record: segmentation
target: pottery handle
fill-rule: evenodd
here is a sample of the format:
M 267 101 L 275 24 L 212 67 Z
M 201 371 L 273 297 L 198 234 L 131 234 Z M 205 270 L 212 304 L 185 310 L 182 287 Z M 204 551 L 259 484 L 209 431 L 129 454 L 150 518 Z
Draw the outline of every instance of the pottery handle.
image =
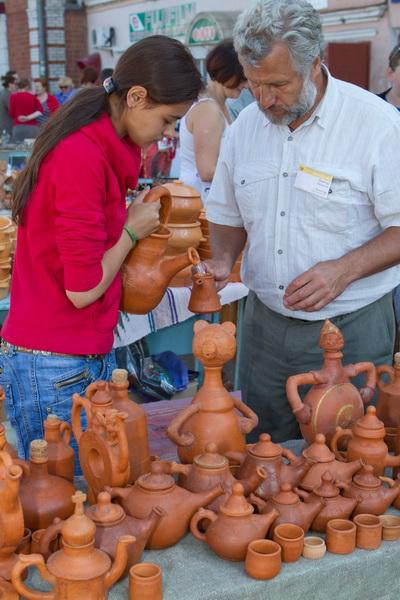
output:
M 208 520 L 211 522 L 215 521 L 217 518 L 217 514 L 211 510 L 200 508 L 193 516 L 190 523 L 190 530 L 194 537 L 198 540 L 206 542 L 206 534 L 200 531 L 198 527 L 199 522 L 203 520 L 203 519 Z
M 395 481 L 391 478 L 384 476 L 379 476 L 379 478 L 383 483 L 387 483 L 391 489 L 395 484 Z
M 239 399 L 233 397 L 233 402 L 236 409 L 240 411 L 244 416 L 240 418 L 240 426 L 242 434 L 247 434 L 251 432 L 258 424 L 258 417 L 254 411 Z
M 253 493 L 251 493 L 248 498 L 249 503 L 257 508 L 257 510 L 261 513 L 265 508 L 267 503 L 264 500 Z
M 172 421 L 167 429 L 167 435 L 176 445 L 185 447 L 190 446 L 194 443 L 195 439 L 193 433 L 189 432 L 180 433 L 180 429 L 188 419 L 199 411 L 201 407 L 201 403 L 194 403 L 184 408 L 182 412 Z
M 371 362 L 361 362 L 354 365 L 355 372 L 355 376 L 361 373 L 366 373 L 366 380 L 364 386 L 360 388 L 360 392 L 364 405 L 368 404 L 372 399 L 375 391 L 376 385 L 376 370 L 375 365 Z
M 199 255 L 197 251 L 194 247 L 189 247 L 187 253 L 188 251 L 188 255 L 190 262 L 193 264 L 191 265 L 196 265 L 200 264 L 201 260 Z
M 76 440 L 78 444 L 82 434 L 82 429 L 80 415 L 81 417 L 82 406 L 84 409 L 86 414 L 88 427 L 90 425 L 92 420 L 91 405 L 90 401 L 76 393 L 74 393 L 72 397 L 71 421 L 72 425 L 72 430 L 74 434 Z
M 170 464 L 170 473 L 173 474 L 181 474 L 185 476 L 188 476 L 191 470 L 191 465 L 178 463 L 175 461 L 171 461 Z
M 311 418 L 311 412 L 308 406 L 304 404 L 298 392 L 298 387 L 302 385 L 311 385 L 317 383 L 315 374 L 312 372 L 291 376 L 287 379 L 286 386 L 286 393 L 288 401 L 296 418 L 297 421 L 302 424 L 306 424 L 310 422 Z
M 297 487 L 294 487 L 293 490 L 298 496 L 304 500 L 306 500 L 310 495 L 310 493 Z
M 331 441 L 331 449 L 334 453 L 337 459 L 343 462 L 346 462 L 346 453 L 338 450 L 337 445 L 339 440 L 343 437 L 353 437 L 353 433 L 351 429 L 344 429 L 337 427 L 334 435 Z
M 26 598 L 28 600 L 55 600 L 56 597 L 55 592 L 43 592 L 32 590 L 22 583 L 23 573 L 31 566 L 35 566 L 38 570 L 43 579 L 53 584 L 56 582 L 55 578 L 46 568 L 43 556 L 39 554 L 24 555 L 20 554 L 17 561 L 12 570 L 11 577 L 12 583 L 15 589 L 20 595 L 22 598 Z
M 395 379 L 395 372 L 394 368 L 388 365 L 381 365 L 377 367 L 376 366 L 377 383 L 377 387 L 382 391 L 383 386 L 388 385 L 386 384 L 388 383 L 381 379 L 381 375 L 385 374 L 388 375 L 389 379 L 389 383 L 393 383 Z
M 54 541 L 61 532 L 61 529 L 65 523 L 65 521 L 58 518 L 55 518 L 52 524 L 48 526 L 41 537 L 39 541 L 39 550 L 40 554 L 46 558 L 50 553 L 50 545 L 52 541 Z
M 66 444 L 69 445 L 70 442 L 72 429 L 70 424 L 64 421 L 63 421 L 60 426 L 60 434 Z
M 282 447 L 282 457 L 288 460 L 290 462 L 288 463 L 293 463 L 300 462 L 299 459 L 299 457 L 291 451 L 289 449 Z
M 161 205 L 160 210 L 160 224 L 165 226 L 168 222 L 171 210 L 172 204 L 172 200 L 171 195 L 168 189 L 162 186 L 158 186 L 151 189 L 146 195 L 143 201 L 144 203 L 153 202 L 159 200 Z

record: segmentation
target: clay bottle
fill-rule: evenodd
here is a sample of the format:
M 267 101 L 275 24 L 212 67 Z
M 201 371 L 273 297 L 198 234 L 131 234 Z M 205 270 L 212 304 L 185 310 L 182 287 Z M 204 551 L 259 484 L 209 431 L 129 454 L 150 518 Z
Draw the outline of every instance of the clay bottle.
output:
M 48 444 L 48 467 L 49 473 L 60 476 L 73 482 L 74 472 L 74 452 L 69 444 L 71 436 L 71 426 L 66 422 L 61 421 L 55 414 L 49 414 L 47 418 L 44 422 L 44 437 Z
M 112 374 L 112 380 L 109 385 L 109 389 L 112 397 L 114 408 L 127 414 L 125 421 L 125 427 L 127 435 L 130 469 L 130 474 L 129 483 L 134 482 L 141 475 L 150 471 L 150 455 L 148 439 L 147 417 L 142 407 L 129 398 L 128 393 L 129 388 L 128 373 L 125 369 L 115 369 Z
M 394 363 L 393 367 L 388 365 L 382 365 L 377 367 L 377 386 L 379 390 L 379 394 L 377 404 L 377 417 L 384 422 L 385 427 L 400 427 L 400 351 L 394 354 Z M 389 379 L 388 381 L 381 377 L 386 374 Z
M 19 498 L 19 493 L 20 481 L 22 474 L 22 470 L 20 466 L 15 464 L 9 454 L 0 450 L 0 578 L 7 580 L 11 580 L 11 571 L 17 559 L 15 552 L 24 534 L 24 524 L 22 508 Z

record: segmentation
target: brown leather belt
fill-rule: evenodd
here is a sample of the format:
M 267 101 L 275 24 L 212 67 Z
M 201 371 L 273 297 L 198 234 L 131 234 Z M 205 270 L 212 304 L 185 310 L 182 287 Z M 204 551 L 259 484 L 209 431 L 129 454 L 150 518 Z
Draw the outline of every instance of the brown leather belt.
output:
M 1 343 L 1 349 L 6 351 L 11 350 L 38 355 L 49 356 L 54 356 L 66 358 L 74 358 L 94 360 L 103 360 L 106 354 L 67 354 L 48 351 L 31 349 L 11 344 L 4 340 Z

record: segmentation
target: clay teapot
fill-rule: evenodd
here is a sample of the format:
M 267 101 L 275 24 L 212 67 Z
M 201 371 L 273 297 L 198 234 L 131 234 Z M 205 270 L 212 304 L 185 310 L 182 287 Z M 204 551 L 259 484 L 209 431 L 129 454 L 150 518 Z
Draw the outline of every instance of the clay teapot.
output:
M 288 483 L 291 487 L 296 486 L 310 468 L 313 462 L 297 456 L 289 450 L 271 441 L 271 436 L 266 433 L 261 433 L 257 443 L 248 445 L 246 453 L 232 452 L 226 453 L 226 456 L 233 461 L 239 463 L 240 467 L 237 474 L 238 477 L 246 478 L 256 471 L 257 468 L 261 467 L 267 472 L 267 478 L 263 480 L 255 491 L 256 495 L 266 500 L 279 493 L 282 484 Z M 285 463 L 283 459 L 287 459 L 288 463 Z
M 14 464 L 10 455 L 4 451 L 0 451 L 0 577 L 6 580 L 10 580 L 12 569 L 17 559 L 15 552 L 24 534 L 24 522 L 22 508 L 19 496 L 20 480 L 22 476 L 22 468 L 18 465 Z
M 200 508 L 190 521 L 190 529 L 193 535 L 198 539 L 207 543 L 216 554 L 225 560 L 240 561 L 245 559 L 248 544 L 253 540 L 265 537 L 274 519 L 278 516 L 278 512 L 274 510 L 262 515 L 253 514 L 254 507 L 245 500 L 243 487 L 239 482 L 233 486 L 231 495 L 221 507 L 219 514 L 211 510 Z M 205 532 L 200 531 L 199 526 L 200 521 L 210 521 Z
M 245 452 L 245 434 L 249 433 L 258 423 L 257 415 L 241 401 L 232 397 L 224 387 L 222 381 L 222 370 L 223 364 L 234 357 L 236 349 L 235 333 L 236 329 L 234 323 L 210 324 L 202 319 L 194 323 L 193 354 L 204 366 L 204 382 L 193 398 L 192 403 L 187 407 L 172 421 L 167 430 L 167 435 L 178 447 L 177 452 L 181 463 L 192 463 L 195 456 L 202 454 L 207 443 L 214 442 L 222 454 L 231 451 Z M 244 415 L 239 417 L 237 410 Z
M 400 351 L 394 354 L 394 363 L 393 367 L 388 365 L 381 365 L 376 368 L 377 376 L 377 386 L 379 390 L 379 394 L 377 404 L 377 417 L 384 422 L 385 427 L 400 427 Z M 385 381 L 381 375 L 387 375 L 390 381 Z
M 322 509 L 324 505 L 324 501 L 320 498 L 316 498 L 312 501 L 306 503 L 294 492 L 289 483 L 282 484 L 280 492 L 266 502 L 254 494 L 250 495 L 249 499 L 258 509 L 262 513 L 268 512 L 274 509 L 278 512 L 278 516 L 275 520 L 271 529 L 271 536 L 276 525 L 283 523 L 289 523 L 297 525 L 303 529 L 305 533 L 309 530 L 314 519 Z
M 204 268 L 201 267 L 200 259 L 196 266 L 198 271 L 192 275 L 193 284 L 190 298 L 188 308 L 192 313 L 203 314 L 217 312 L 221 310 L 221 304 L 219 296 L 217 292 L 214 276 L 213 274 L 205 272 Z
M 71 498 L 75 490 L 74 486 L 64 478 L 49 474 L 48 469 L 48 456 L 47 451 L 48 445 L 46 441 L 38 439 L 30 442 L 30 459 L 28 465 L 23 465 L 24 474 L 20 488 L 20 498 L 23 510 L 25 526 L 32 531 L 46 528 L 52 523 L 54 518 L 58 517 L 62 519 L 70 516 L 73 512 L 74 508 Z
M 196 188 L 185 184 L 179 180 L 174 181 L 163 185 L 163 187 L 167 189 L 171 195 L 171 210 L 168 219 L 168 223 L 192 223 L 197 221 L 203 206 L 200 194 Z
M 349 519 L 357 505 L 361 501 L 361 497 L 352 498 L 340 496 L 340 491 L 348 485 L 338 482 L 334 482 L 332 475 L 327 470 L 321 477 L 322 482 L 311 493 L 296 488 L 296 492 L 306 500 L 306 503 L 310 502 L 314 502 L 316 498 L 323 500 L 324 505 L 311 524 L 311 528 L 317 532 L 325 532 L 328 521 L 332 519 Z
M 191 263 L 191 254 L 194 248 L 189 248 L 186 253 L 168 258 L 165 257 L 168 241 L 171 235 L 170 231 L 166 225 L 169 216 L 171 204 L 171 197 L 169 191 L 164 187 L 160 186 L 152 189 L 145 197 L 144 202 L 160 200 L 161 204 L 160 217 L 160 225 L 157 231 L 146 238 L 139 240 L 129 253 L 122 267 L 122 296 L 120 310 L 135 314 L 145 314 L 152 310 L 159 304 L 172 277 L 179 271 Z
M 383 475 L 385 467 L 400 466 L 400 455 L 394 456 L 389 454 L 387 445 L 384 441 L 385 433 L 385 428 L 383 422 L 378 419 L 376 415 L 376 408 L 373 406 L 368 406 L 366 414 L 357 420 L 352 429 L 343 429 L 338 427 L 332 440 L 331 447 L 338 459 L 350 461 L 361 458 L 365 464 L 369 464 L 373 465 L 375 475 Z M 346 452 L 338 451 L 338 441 L 347 436 L 349 439 Z
M 362 467 L 363 463 L 360 458 L 350 462 L 343 462 L 336 459 L 335 455 L 329 448 L 326 443 L 326 437 L 322 434 L 317 434 L 313 443 L 303 450 L 302 454 L 305 459 L 315 462 L 304 476 L 299 484 L 301 488 L 307 491 L 311 491 L 317 486 L 321 484 L 321 477 L 324 472 L 329 471 L 334 479 L 346 483 L 351 482 L 353 475 Z
M 48 467 L 49 473 L 60 476 L 73 482 L 74 474 L 74 451 L 70 445 L 71 433 L 71 426 L 66 422 L 60 420 L 55 414 L 49 414 L 47 418 L 44 422 L 44 438 L 48 444 Z
M 353 516 L 359 514 L 369 514 L 380 515 L 384 513 L 400 494 L 400 480 L 395 481 L 391 478 L 373 475 L 373 465 L 364 465 L 360 471 L 353 477 L 353 481 L 344 488 L 343 493 L 345 497 L 361 498 L 353 513 Z
M 186 465 L 175 462 L 171 463 L 171 472 L 183 475 L 181 483 L 182 487 L 192 492 L 203 492 L 214 488 L 218 483 L 222 485 L 225 492 L 213 500 L 207 507 L 212 510 L 218 512 L 221 506 L 228 498 L 231 494 L 233 485 L 239 482 L 232 474 L 229 465 L 228 459 L 219 453 L 216 444 L 210 443 L 206 445 L 204 453 L 195 457 L 192 465 Z M 245 479 L 239 481 L 243 487 L 246 496 L 260 485 L 260 483 L 266 479 L 267 474 L 262 467 L 258 467 Z
M 127 546 L 135 541 L 134 536 L 126 535 L 119 538 L 114 564 L 106 553 L 94 547 L 96 528 L 95 524 L 84 514 L 83 506 L 86 496 L 81 492 L 76 492 L 72 498 L 75 505 L 75 512 L 70 518 L 60 524 L 62 536 L 62 549 L 50 555 L 46 565 L 42 554 L 20 555 L 18 561 L 12 570 L 12 582 L 16 590 L 27 600 L 76 600 L 80 598 L 86 600 L 106 600 L 108 590 L 117 580 L 125 569 L 127 560 Z M 25 585 L 22 580 L 25 570 L 31 566 L 36 566 L 43 579 L 53 585 L 53 590 L 49 592 L 41 592 L 35 591 Z
M 173 477 L 164 472 L 164 465 L 157 460 L 151 463 L 151 473 L 140 476 L 133 486 L 124 488 L 108 488 L 112 496 L 120 499 L 120 503 L 128 515 L 141 519 L 147 517 L 151 509 L 157 506 L 161 507 L 166 513 L 148 539 L 146 546 L 149 549 L 160 549 L 174 545 L 184 536 L 187 531 L 190 519 L 198 508 L 209 504 L 224 491 L 221 485 L 217 485 L 213 488 L 204 492 L 193 493 L 177 485 Z
M 343 366 L 342 362 L 344 341 L 341 331 L 327 319 L 321 330 L 319 345 L 323 351 L 323 367 L 318 371 L 313 371 L 292 376 L 287 379 L 286 389 L 288 400 L 294 414 L 299 423 L 303 436 L 310 445 L 318 433 L 324 433 L 329 444 L 337 426 L 351 427 L 355 420 L 363 415 L 363 406 L 372 400 L 376 383 L 375 366 L 370 362 L 364 362 Z M 351 383 L 351 379 L 362 372 L 366 373 L 366 382 L 364 387 L 359 390 Z M 304 385 L 312 385 L 302 402 L 298 392 L 298 387 Z

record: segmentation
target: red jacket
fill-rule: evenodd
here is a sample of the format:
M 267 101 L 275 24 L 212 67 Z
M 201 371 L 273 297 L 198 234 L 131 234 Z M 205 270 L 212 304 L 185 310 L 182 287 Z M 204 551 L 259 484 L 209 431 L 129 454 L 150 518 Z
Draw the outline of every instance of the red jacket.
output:
M 9 101 L 9 114 L 13 120 L 13 125 L 38 125 L 38 119 L 32 119 L 21 123 L 18 119 L 19 116 L 25 116 L 33 113 L 37 111 L 43 112 L 42 105 L 35 95 L 27 91 L 22 91 L 11 94 Z

